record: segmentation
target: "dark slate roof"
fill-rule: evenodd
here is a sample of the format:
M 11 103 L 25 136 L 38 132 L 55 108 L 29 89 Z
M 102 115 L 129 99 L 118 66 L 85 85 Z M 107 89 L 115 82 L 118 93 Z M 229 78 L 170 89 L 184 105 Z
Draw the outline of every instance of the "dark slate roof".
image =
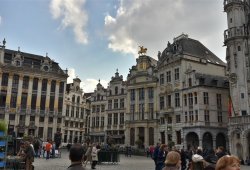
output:
M 192 39 L 187 37 L 188 36 L 180 36 L 180 38 L 176 38 L 172 44 L 171 44 L 168 42 L 167 48 L 161 53 L 160 60 L 167 57 L 180 54 L 184 54 L 196 57 L 201 59 L 205 59 L 207 62 L 216 64 L 225 65 L 225 63 L 219 58 L 214 54 L 200 42 L 197 40 Z
M 51 71 L 54 72 L 59 72 L 63 73 L 64 72 L 60 67 L 58 63 L 46 56 L 46 57 L 39 55 L 32 54 L 24 52 L 20 52 L 22 57 L 24 57 L 23 66 L 23 67 L 27 67 L 31 68 L 31 67 L 33 63 L 34 68 L 40 68 L 41 65 L 45 58 L 48 58 L 51 62 Z M 5 52 L 4 57 L 5 62 L 7 61 L 9 64 L 11 61 L 13 56 L 19 52 L 20 51 L 17 51 L 9 49 L 5 49 L 4 52 Z

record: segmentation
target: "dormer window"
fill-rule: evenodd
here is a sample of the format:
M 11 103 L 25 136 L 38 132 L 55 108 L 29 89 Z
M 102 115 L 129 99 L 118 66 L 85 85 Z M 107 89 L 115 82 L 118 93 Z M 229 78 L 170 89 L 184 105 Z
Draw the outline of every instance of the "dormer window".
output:
M 48 65 L 44 65 L 43 68 L 44 71 L 49 71 L 49 66 Z
M 199 84 L 202 85 L 205 83 L 205 79 L 204 78 L 200 78 L 199 80 Z

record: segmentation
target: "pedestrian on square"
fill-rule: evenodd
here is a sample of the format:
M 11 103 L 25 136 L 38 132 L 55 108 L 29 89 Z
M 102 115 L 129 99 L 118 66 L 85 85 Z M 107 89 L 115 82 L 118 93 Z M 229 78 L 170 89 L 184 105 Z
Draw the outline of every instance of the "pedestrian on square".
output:
M 91 169 L 97 169 L 95 167 L 98 161 L 98 153 L 100 149 L 98 149 L 96 148 L 96 144 L 93 144 L 91 155 L 92 159 Z
M 92 158 L 91 155 L 92 149 L 92 145 L 91 144 L 87 144 L 88 146 L 87 151 L 85 153 L 86 160 L 85 160 L 84 164 L 85 168 L 87 164 L 89 161 L 91 165 L 92 162 Z
M 47 161 L 50 157 L 50 153 L 51 153 L 52 146 L 49 140 L 47 140 L 47 143 L 45 147 L 46 151 L 46 159 Z
M 165 162 L 168 151 L 167 151 L 168 149 L 166 144 L 161 144 L 158 154 L 157 159 L 156 170 L 162 170 L 162 169 L 164 166 L 164 162 Z
M 181 157 L 179 153 L 175 151 L 170 151 L 167 155 L 166 157 L 165 166 L 162 170 L 179 170 L 181 167 Z
M 25 161 L 25 169 L 28 170 L 33 170 L 33 166 L 32 164 L 34 161 L 34 152 L 32 147 L 28 141 L 26 141 L 24 145 L 25 149 L 24 147 Z
M 217 161 L 215 170 L 240 170 L 240 161 L 236 156 L 232 156 L 226 155 L 222 157 Z
M 71 165 L 66 169 L 69 170 L 85 170 L 85 169 L 82 164 L 82 160 L 84 155 L 84 149 L 82 145 L 80 144 L 73 144 L 71 148 L 70 149 L 69 154 L 69 158 L 71 162 Z

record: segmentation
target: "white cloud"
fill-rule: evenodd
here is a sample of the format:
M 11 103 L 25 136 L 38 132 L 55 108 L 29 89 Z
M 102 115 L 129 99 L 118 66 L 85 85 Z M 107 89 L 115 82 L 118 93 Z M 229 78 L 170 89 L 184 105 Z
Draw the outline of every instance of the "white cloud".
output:
M 52 0 L 50 6 L 50 10 L 54 19 L 61 19 L 61 28 L 65 28 L 70 27 L 72 28 L 75 36 L 76 41 L 79 43 L 86 44 L 88 41 L 88 36 L 85 29 L 86 29 L 87 21 L 88 21 L 88 17 L 87 13 L 84 8 L 85 0 Z
M 93 79 L 86 79 L 81 82 L 81 87 L 85 93 L 91 92 L 95 92 L 94 91 L 96 88 L 96 86 L 99 82 L 99 80 Z M 107 88 L 108 82 L 107 80 L 100 80 L 100 82 L 104 88 Z
M 108 47 L 114 51 L 119 51 L 125 53 L 132 53 L 137 57 L 138 46 L 141 45 L 145 46 L 148 50 L 148 55 L 156 58 L 158 51 L 163 51 L 166 47 L 168 41 L 172 42 L 173 38 L 178 36 L 182 33 L 188 34 L 190 38 L 196 39 L 200 41 L 218 56 L 222 59 L 224 59 L 225 50 L 223 47 L 223 32 L 226 27 L 226 13 L 223 12 L 223 2 L 215 0 L 211 1 L 187 0 L 142 0 L 127 0 L 125 1 L 121 0 L 119 5 L 116 11 L 116 15 L 114 16 L 107 14 L 104 21 L 106 32 L 109 42 Z
M 68 75 L 69 77 L 67 79 L 67 83 L 73 83 L 73 79 L 76 78 L 75 69 L 73 68 L 69 68 L 68 71 Z

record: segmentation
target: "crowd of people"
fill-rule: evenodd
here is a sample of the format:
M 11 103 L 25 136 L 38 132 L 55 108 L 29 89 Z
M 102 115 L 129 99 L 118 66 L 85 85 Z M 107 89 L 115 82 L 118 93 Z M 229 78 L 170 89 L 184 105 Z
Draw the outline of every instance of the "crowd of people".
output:
M 240 164 L 242 164 L 241 160 L 235 156 L 230 156 L 230 152 L 229 154 L 222 146 L 219 147 L 214 150 L 204 150 L 200 147 L 199 146 L 196 150 L 192 150 L 184 151 L 184 149 L 179 150 L 175 149 L 176 148 L 171 149 L 165 144 L 157 144 L 157 146 L 150 146 L 147 150 L 147 155 L 150 155 L 154 161 L 155 165 L 155 170 L 240 170 Z M 242 161 L 245 162 L 247 161 Z

